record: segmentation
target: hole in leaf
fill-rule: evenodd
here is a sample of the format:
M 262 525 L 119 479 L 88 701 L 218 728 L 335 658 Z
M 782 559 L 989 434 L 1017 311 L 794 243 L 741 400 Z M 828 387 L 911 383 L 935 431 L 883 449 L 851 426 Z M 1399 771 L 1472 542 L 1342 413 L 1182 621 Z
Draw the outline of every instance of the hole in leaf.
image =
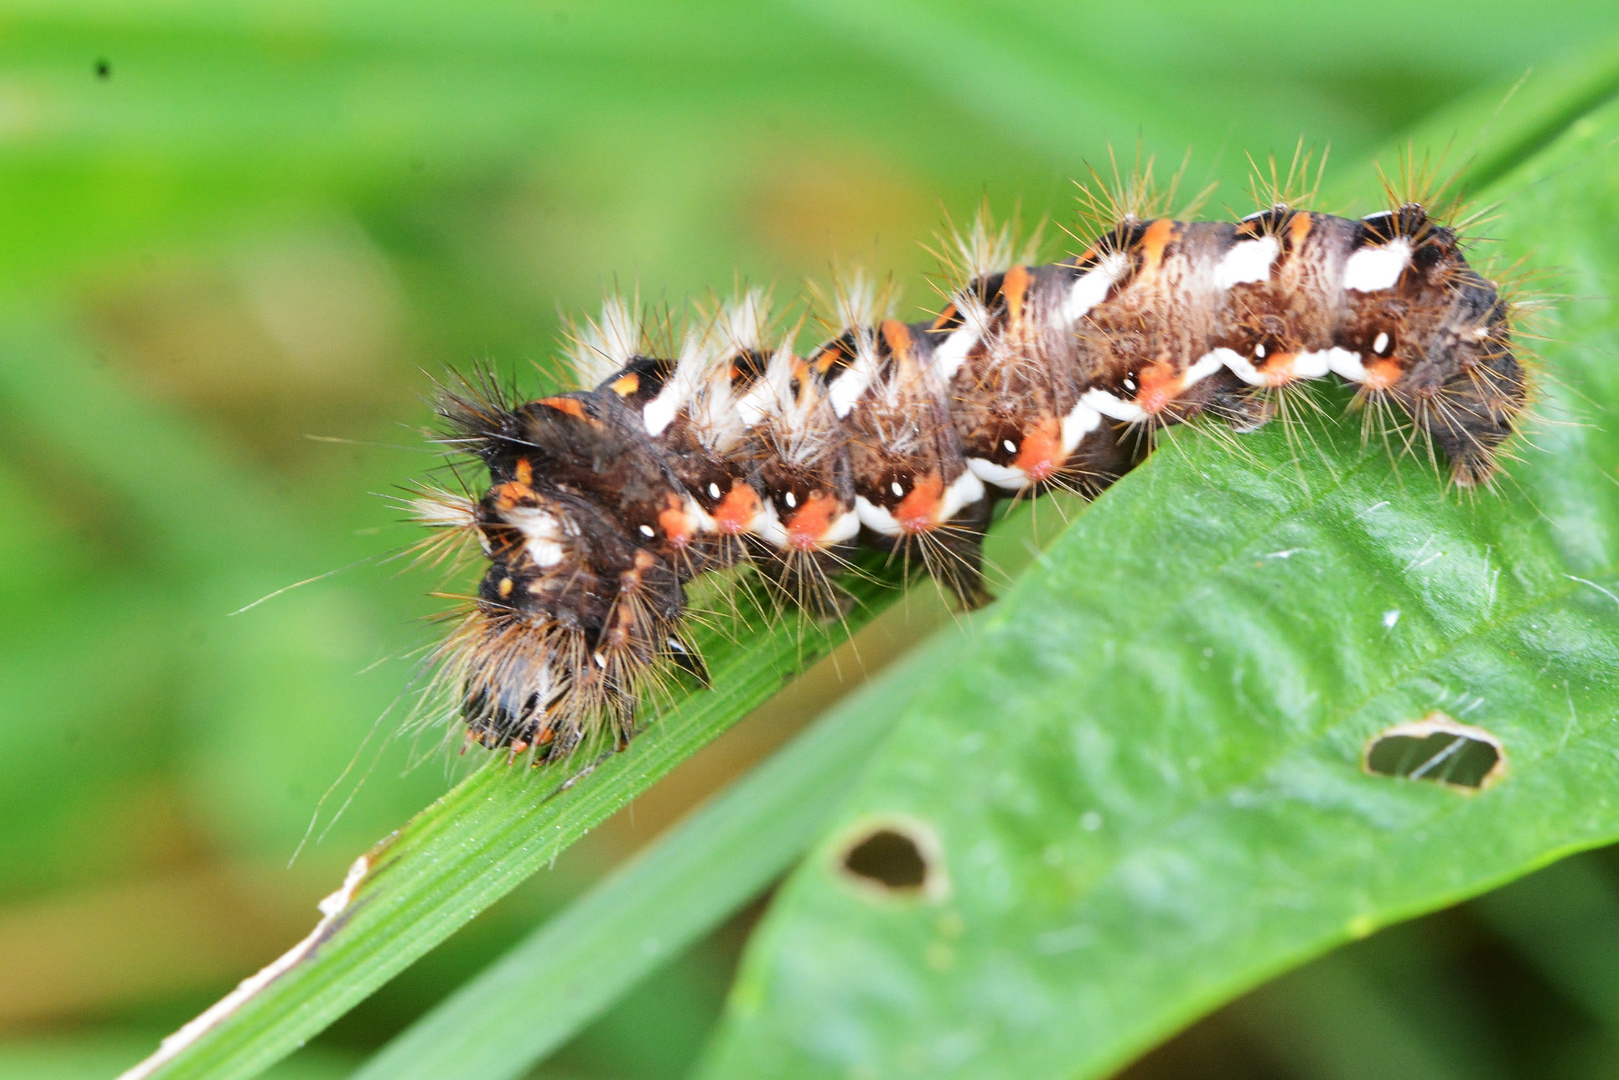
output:
M 1434 712 L 1421 720 L 1388 728 L 1368 743 L 1364 758 L 1364 768 L 1368 773 L 1414 780 L 1424 780 L 1467 790 L 1479 790 L 1498 780 L 1507 768 L 1504 747 L 1498 738 L 1484 729 L 1459 723 L 1442 713 Z
M 862 840 L 845 854 L 843 866 L 849 873 L 891 890 L 920 890 L 926 882 L 928 867 L 917 844 L 909 837 L 889 829 L 879 829 Z
M 848 845 L 839 860 L 839 867 L 863 888 L 886 896 L 940 895 L 943 889 L 944 877 L 938 841 L 927 828 L 910 822 L 888 821 L 863 828 Z

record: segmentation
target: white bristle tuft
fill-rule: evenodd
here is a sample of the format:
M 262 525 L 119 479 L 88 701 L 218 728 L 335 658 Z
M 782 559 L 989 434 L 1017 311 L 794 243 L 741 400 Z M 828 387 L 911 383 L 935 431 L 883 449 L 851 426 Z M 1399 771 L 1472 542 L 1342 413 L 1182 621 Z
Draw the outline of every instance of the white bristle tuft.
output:
M 471 528 L 476 524 L 475 505 L 471 499 L 448 491 L 433 490 L 415 498 L 410 499 L 404 503 L 413 520 L 428 527 L 456 529 Z
M 570 346 L 567 351 L 569 361 L 582 387 L 593 388 L 619 371 L 641 350 L 643 341 L 642 319 L 638 300 L 627 301 L 621 296 L 609 296 L 604 300 L 599 321 L 587 319 L 583 328 L 572 331 Z
M 835 313 L 838 332 L 854 328 L 870 328 L 891 314 L 896 299 L 891 283 L 880 286 L 862 270 L 857 270 L 852 275 L 840 276 L 834 285 L 832 309 Z
M 958 260 L 957 269 L 967 281 L 1006 271 L 1016 261 L 1014 231 L 1010 222 L 996 226 L 988 206 L 981 205 L 968 229 L 952 231 L 951 240 Z
M 730 351 L 762 351 L 765 330 L 769 323 L 770 300 L 764 289 L 755 288 L 748 290 L 723 308 L 718 319 L 718 330 Z

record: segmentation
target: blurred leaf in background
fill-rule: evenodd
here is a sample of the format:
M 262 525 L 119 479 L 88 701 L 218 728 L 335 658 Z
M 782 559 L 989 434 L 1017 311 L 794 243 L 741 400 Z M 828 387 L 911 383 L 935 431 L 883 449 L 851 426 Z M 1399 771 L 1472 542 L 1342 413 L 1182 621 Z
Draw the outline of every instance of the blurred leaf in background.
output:
M 444 768 L 409 768 L 409 740 L 386 741 L 429 627 L 431 577 L 368 562 L 234 616 L 227 614 L 283 586 L 395 550 L 411 537 L 380 497 L 436 464 L 420 439 L 433 374 L 485 358 L 537 387 L 562 313 L 590 307 L 615 282 L 676 305 L 743 277 L 789 294 L 835 259 L 894 270 L 916 308 L 932 300 L 920 238 L 980 200 L 1068 220 L 1069 181 L 1117 146 L 1187 163 L 1188 187 L 1221 181 L 1209 212 L 1248 207 L 1245 156 L 1330 144 L 1337 186 L 1406 128 L 1462 100 L 1496 102 L 1531 68 L 1530 88 L 1605 50 L 1619 28 L 1610 3 L 1486 4 L 918 4 L 390 3 L 12 2 L 0 9 L 0 656 L 0 1076 L 108 1076 L 301 934 L 347 859 L 445 790 Z M 1610 856 L 1570 862 L 1454 913 L 1378 936 L 1261 990 L 1136 1066 L 1146 1076 L 1192 1046 L 1241 1075 L 1367 1076 L 1377 1046 L 1435 1075 L 1574 1075 L 1612 1067 L 1619 967 L 1580 945 L 1613 929 Z M 340 1076 L 520 934 L 835 697 L 835 673 L 824 671 L 707 752 L 281 1067 L 283 1076 Z M 740 920 L 655 977 L 547 1066 L 580 1076 L 676 1076 L 695 1059 L 719 1010 L 747 920 Z M 359 788 L 322 841 L 285 867 L 331 785 L 321 825 Z M 882 626 L 902 646 L 930 624 Z M 1490 114 L 1459 134 L 1458 157 Z

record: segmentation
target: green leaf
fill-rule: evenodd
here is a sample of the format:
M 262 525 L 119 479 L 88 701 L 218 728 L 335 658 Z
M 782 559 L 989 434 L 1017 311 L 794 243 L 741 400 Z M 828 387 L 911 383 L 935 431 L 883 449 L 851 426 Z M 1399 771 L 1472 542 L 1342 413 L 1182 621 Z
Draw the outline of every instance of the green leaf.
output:
M 966 637 L 933 646 L 930 668 L 829 834 L 794 875 L 752 939 L 706 1077 L 1085 1077 L 1105 1075 L 1213 1006 L 1337 944 L 1496 886 L 1570 852 L 1619 838 L 1619 436 L 1614 356 L 1619 317 L 1607 298 L 1619 291 L 1619 106 L 1579 120 L 1547 152 L 1503 181 L 1504 215 L 1491 228 L 1510 256 L 1564 269 L 1569 294 L 1545 351 L 1541 421 L 1500 494 L 1448 494 L 1425 461 L 1391 464 L 1381 444 L 1363 448 L 1355 422 L 1260 432 L 1235 447 L 1204 434 L 1183 434 L 1094 506 Z M 1505 746 L 1506 775 L 1480 792 L 1363 772 L 1362 753 L 1381 730 L 1438 711 L 1487 730 Z M 931 870 L 922 890 L 885 889 L 844 869 L 850 848 L 882 828 L 912 837 Z

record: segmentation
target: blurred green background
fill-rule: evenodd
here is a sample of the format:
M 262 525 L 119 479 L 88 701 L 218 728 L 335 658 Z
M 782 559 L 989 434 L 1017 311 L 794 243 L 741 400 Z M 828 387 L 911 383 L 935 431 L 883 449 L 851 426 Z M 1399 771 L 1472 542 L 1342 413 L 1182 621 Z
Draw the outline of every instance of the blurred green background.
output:
M 1370 159 L 1411 126 L 1467 102 L 1480 117 L 1531 69 L 1525 92 L 1594 53 L 1619 57 L 1612 0 L 1452 4 L 1284 2 L 988 5 L 830 0 L 780 4 L 272 2 L 5 0 L 0 18 L 0 1077 L 108 1077 L 305 932 L 348 859 L 447 788 L 449 770 L 427 741 L 394 738 L 440 580 L 377 561 L 414 538 L 382 496 L 437 464 L 421 440 L 433 374 L 484 359 L 538 387 L 560 320 L 616 285 L 676 305 L 742 278 L 790 298 L 834 261 L 894 271 L 914 309 L 932 300 L 922 239 L 978 203 L 1070 221 L 1072 178 L 1140 145 L 1168 173 L 1186 158 L 1186 187 L 1221 183 L 1205 212 L 1248 211 L 1247 157 L 1331 145 L 1327 186 L 1376 194 Z M 1558 866 L 1471 905 L 1385 932 L 1248 996 L 1134 1066 L 1132 1077 L 1595 1076 L 1619 1072 L 1619 861 L 1601 851 Z M 844 689 L 825 664 L 273 1073 L 335 1078 L 688 807 L 774 747 Z M 701 1048 L 755 909 L 652 979 L 542 1070 L 547 1077 L 677 1077 Z M 869 672 L 926 630 L 938 613 L 926 603 L 869 629 L 862 650 Z M 347 568 L 234 617 L 229 613 L 283 585 Z M 287 865 L 329 788 L 314 843 Z M 1458 129 L 1456 164 L 1478 130 Z

